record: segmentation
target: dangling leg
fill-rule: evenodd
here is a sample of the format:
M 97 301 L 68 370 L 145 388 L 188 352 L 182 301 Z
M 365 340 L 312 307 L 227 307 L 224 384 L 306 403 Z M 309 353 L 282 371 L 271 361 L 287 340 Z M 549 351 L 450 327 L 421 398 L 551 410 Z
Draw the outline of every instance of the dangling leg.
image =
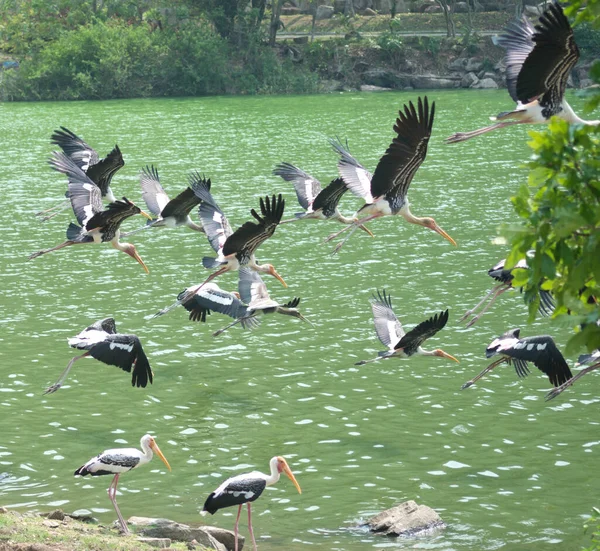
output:
M 49 249 L 41 250 L 31 254 L 29 257 L 29 260 L 36 258 L 44 254 L 58 250 L 71 245 L 79 244 L 81 244 L 73 241 L 66 241 L 54 247 Z
M 503 357 L 487 366 L 484 370 L 475 377 L 462 385 L 461 390 L 463 390 L 469 387 L 475 383 L 475 382 L 481 378 L 487 373 L 502 363 L 507 361 L 507 358 Z
M 554 398 L 571 386 L 580 378 L 586 374 L 592 371 L 600 368 L 600 362 L 582 370 L 576 375 L 558 387 L 555 388 L 546 394 L 545 400 L 548 401 Z
M 219 335 L 226 331 L 228 329 L 241 322 L 241 321 L 247 319 L 244 317 L 240 317 L 242 318 L 237 318 L 236 320 L 224 327 L 219 330 L 215 331 L 212 335 L 214 337 Z
M 459 132 L 450 136 L 444 140 L 447 143 L 456 143 L 461 142 L 497 129 L 518 124 L 528 123 L 532 121 L 528 120 L 511 120 L 507 121 L 497 122 L 489 126 L 468 132 Z
M 45 390 L 44 395 L 51 393 L 53 393 L 59 389 L 66 378 L 74 362 L 84 357 L 89 356 L 90 352 L 86 352 L 86 353 L 76 357 L 72 358 L 65 369 L 60 376 L 57 382 L 52 385 Z
M 129 534 L 130 532 L 123 517 L 122 516 L 117 504 L 116 500 L 117 484 L 118 484 L 119 474 L 116 474 L 108 490 L 109 499 L 110 499 L 116 512 L 121 527 L 124 534 Z
M 500 289 L 493 295 L 491 299 L 485 307 L 466 325 L 467 328 L 472 326 L 492 305 L 499 296 L 506 291 L 513 287 L 507 286 Z
M 350 228 L 350 231 L 346 237 L 342 241 L 336 245 L 331 254 L 333 255 L 337 253 L 341 249 L 345 243 L 353 234 L 357 229 L 365 223 L 379 217 L 383 214 L 378 213 L 359 220 L 351 225 L 345 227 L 343 231 Z M 331 235 L 326 239 L 326 243 L 332 239 L 341 233 L 341 231 Z
M 52 218 L 62 210 L 70 206 L 70 201 L 66 200 L 59 204 L 49 208 L 43 211 L 36 213 L 36 216 L 42 216 L 47 213 L 52 212 L 52 214 L 45 216 L 40 220 L 46 221 Z
M 253 551 L 257 551 L 257 546 L 254 535 L 252 526 L 251 517 L 251 503 L 249 502 L 247 503 L 248 515 L 248 522 L 249 530 L 253 544 Z
M 243 504 L 240 504 L 238 508 L 238 512 L 234 528 L 234 534 L 235 546 L 234 551 L 238 551 L 238 529 L 239 521 Z
M 500 283 L 491 289 L 484 297 L 480 302 L 471 309 L 466 312 L 458 321 L 459 323 L 463 321 L 468 317 L 474 313 L 488 298 L 499 289 L 505 285 L 505 283 Z

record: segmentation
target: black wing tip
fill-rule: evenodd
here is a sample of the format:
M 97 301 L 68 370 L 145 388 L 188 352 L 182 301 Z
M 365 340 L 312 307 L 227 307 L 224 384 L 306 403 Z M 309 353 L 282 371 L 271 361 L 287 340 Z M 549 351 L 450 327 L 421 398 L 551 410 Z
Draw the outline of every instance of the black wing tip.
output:
M 374 293 L 372 296 L 371 302 L 376 302 L 384 305 L 393 310 L 391 295 L 385 291 L 385 287 L 381 290 L 376 290 L 377 294 Z

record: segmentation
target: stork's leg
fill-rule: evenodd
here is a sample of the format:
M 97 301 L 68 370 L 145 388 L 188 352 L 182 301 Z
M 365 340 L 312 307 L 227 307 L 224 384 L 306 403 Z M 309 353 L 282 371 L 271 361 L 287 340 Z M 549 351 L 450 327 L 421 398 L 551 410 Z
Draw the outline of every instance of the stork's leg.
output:
M 56 383 L 52 385 L 45 390 L 44 395 L 46 394 L 53 393 L 59 389 L 66 378 L 74 362 L 89 355 L 90 353 L 89 351 L 81 355 L 72 358 L 65 369 L 60 376 Z
M 472 318 L 470 322 L 466 326 L 467 328 L 472 326 L 492 305 L 499 296 L 506 291 L 513 287 L 507 285 L 503 288 L 497 290 L 488 303 L 476 316 Z
M 586 374 L 592 371 L 600 368 L 600 362 L 582 370 L 573 377 L 561 385 L 553 389 L 546 394 L 545 400 L 548 401 L 554 398 L 571 386 L 580 378 Z
M 247 503 L 248 515 L 248 522 L 249 530 L 253 544 L 253 551 L 257 551 L 257 546 L 254 535 L 252 526 L 251 517 L 251 503 L 249 502 Z
M 238 511 L 234 528 L 234 541 L 235 539 L 234 547 L 234 551 L 238 551 L 238 529 L 239 521 L 243 504 L 239 504 Z
M 489 372 L 502 363 L 507 361 L 508 358 L 502 357 L 489 365 L 480 373 L 475 377 L 462 385 L 461 390 L 463 390 L 471 386 L 478 380 L 484 376 L 485 374 Z
M 116 500 L 116 495 L 119 476 L 118 472 L 113 479 L 109 487 L 108 492 L 109 498 L 111 501 L 116 512 L 120 524 L 124 534 L 129 534 L 130 532 L 122 515 L 118 507 Z
M 248 318 L 250 316 L 245 316 L 247 317 L 241 317 L 236 319 L 236 320 L 224 327 L 219 330 L 215 331 L 212 335 L 214 337 L 219 335 L 226 331 L 228 329 L 239 323 L 243 320 Z
M 62 210 L 70 206 L 70 201 L 66 200 L 61 203 L 43 211 L 36 213 L 36 216 L 42 217 L 41 221 L 46 221 L 52 218 L 56 215 Z M 52 211 L 52 214 L 43 217 L 43 215 Z
M 341 242 L 336 245 L 331 254 L 333 255 L 337 253 L 342 247 L 345 243 L 353 234 L 357 229 L 365 223 L 379 217 L 383 214 L 378 213 L 359 220 L 348 226 L 343 229 L 335 234 L 330 235 L 326 240 L 326 243 L 347 229 L 351 229 L 348 234 Z
M 38 257 L 44 254 L 58 250 L 68 246 L 79 244 L 82 244 L 72 241 L 66 241 L 54 247 L 49 249 L 41 250 L 31 254 L 28 258 L 30 260 Z
M 528 123 L 532 121 L 528 120 L 513 120 L 497 122 L 489 126 L 468 132 L 459 132 L 452 135 L 445 139 L 445 143 L 456 143 L 465 141 L 469 139 L 489 132 L 501 128 L 518 124 Z
M 504 283 L 499 283 L 501 284 L 497 285 L 490 290 L 479 303 L 465 313 L 458 321 L 459 323 L 463 321 L 475 312 L 492 294 L 505 285 Z

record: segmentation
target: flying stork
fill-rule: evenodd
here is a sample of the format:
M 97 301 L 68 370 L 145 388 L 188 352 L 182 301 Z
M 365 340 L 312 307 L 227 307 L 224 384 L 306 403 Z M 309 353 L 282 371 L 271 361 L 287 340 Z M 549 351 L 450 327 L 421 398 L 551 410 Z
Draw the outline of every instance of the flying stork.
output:
M 359 361 L 354 365 L 361 365 L 382 359 L 393 357 L 405 358 L 415 355 L 442 357 L 458 362 L 456 358 L 440 349 L 428 351 L 421 348 L 423 342 L 433 336 L 445 326 L 448 320 L 449 314 L 447 310 L 433 316 L 427 320 L 420 323 L 408 332 L 405 332 L 392 307 L 391 296 L 384 291 L 378 291 L 370 300 L 373 314 L 376 334 L 383 345 L 387 346 L 388 350 L 379 353 L 377 358 Z
M 260 497 L 266 487 L 278 482 L 282 472 L 288 476 L 300 494 L 302 493 L 301 488 L 284 458 L 279 455 L 270 459 L 270 475 L 258 471 L 237 475 L 226 480 L 213 492 L 209 495 L 204 504 L 201 514 L 206 515 L 207 513 L 214 514 L 217 510 L 235 505 L 239 506 L 234 528 L 235 551 L 238 551 L 238 525 L 243 503 L 247 504 L 249 530 L 253 544 L 253 550 L 258 551 L 252 527 L 251 516 L 251 503 Z
M 360 225 L 379 217 L 399 214 L 411 223 L 421 225 L 438 233 L 454 245 L 457 243 L 429 217 L 420 218 L 415 216 L 410 212 L 407 192 L 414 175 L 425 159 L 435 113 L 435 102 L 430 109 L 427 97 L 422 100 L 419 96 L 417 109 L 411 101 L 401 110 L 394 126 L 396 136 L 380 160 L 372 176 L 339 144 L 330 142 L 341 155 L 338 165 L 339 172 L 350 191 L 365 200 L 366 204 L 357 212 L 357 220 L 340 231 L 330 235 L 325 241 L 331 240 L 350 228 L 349 235 L 334 248 L 333 253 L 337 252 Z
M 189 214 L 194 207 L 200 204 L 200 200 L 189 186 L 171 201 L 162 187 L 157 169 L 153 166 L 147 166 L 140 172 L 140 182 L 142 189 L 142 197 L 149 211 L 158 218 L 149 221 L 141 228 L 123 234 L 124 237 L 151 227 L 166 227 L 171 228 L 184 225 L 193 230 L 204 232 L 202 225 L 192 221 Z M 190 184 L 202 180 L 198 172 L 192 172 L 189 176 Z
M 147 357 L 137 336 L 133 334 L 118 334 L 114 318 L 106 318 L 96 322 L 82 331 L 76 336 L 68 340 L 68 344 L 73 348 L 87 351 L 83 354 L 72 358 L 56 383 L 47 388 L 44 394 L 54 393 L 60 388 L 66 379 L 75 361 L 90 356 L 106 364 L 116 366 L 127 372 L 132 372 L 132 386 L 145 388 L 148 382 L 153 383 L 153 374 Z
M 100 159 L 97 152 L 82 139 L 62 125 L 60 130 L 56 130 L 51 137 L 51 143 L 60 147 L 66 155 L 76 163 L 100 189 L 102 197 L 109 203 L 117 200 L 109 186 L 114 175 L 124 164 L 122 153 L 117 144 L 104 159 Z M 52 214 L 42 217 L 43 222 L 58 214 L 61 209 L 68 207 L 69 203 L 68 199 L 54 207 L 37 213 L 38 217 L 54 210 Z
M 479 379 L 499 365 L 505 363 L 509 365 L 514 364 L 516 372 L 519 377 L 524 377 L 529 374 L 528 362 L 532 362 L 541 371 L 546 374 L 551 384 L 556 387 L 568 381 L 572 376 L 570 369 L 561 353 L 550 336 L 536 336 L 520 338 L 520 329 L 516 328 L 508 331 L 494 340 L 486 349 L 486 357 L 490 358 L 497 354 L 501 356 L 498 360 L 494 361 L 475 377 L 464 384 L 461 388 L 463 390 L 471 386 Z
M 108 496 L 115 510 L 123 533 L 129 534 L 130 532 L 116 502 L 117 487 L 120 474 L 127 472 L 149 462 L 155 452 L 171 472 L 170 465 L 151 435 L 147 434 L 141 438 L 140 444 L 142 451 L 135 448 L 118 448 L 106 450 L 86 463 L 75 471 L 74 476 L 84 476 L 88 475 L 95 476 L 114 474 L 114 478 L 108 488 Z
M 572 124 L 600 125 L 600 120 L 586 121 L 577 116 L 564 98 L 565 91 L 570 73 L 580 57 L 579 50 L 575 42 L 572 29 L 558 2 L 551 2 L 539 18 L 539 22 L 534 28 L 524 15 L 521 19 L 510 23 L 505 29 L 505 33 L 498 38 L 498 44 L 507 49 L 505 54 L 507 87 L 511 97 L 517 104 L 514 110 L 501 113 L 492 119 L 494 124 L 469 132 L 455 133 L 446 139 L 446 143 L 458 143 L 494 130 L 512 125 L 529 123 L 533 124 L 548 123 L 554 115 Z
M 252 208 L 251 213 L 257 222 L 247 222 L 234 232 L 221 209 L 215 202 L 210 192 L 210 179 L 201 178 L 200 180 L 192 183 L 191 187 L 202 202 L 199 208 L 199 214 L 209 242 L 217 254 L 217 258 L 205 257 L 201 261 L 206 269 L 217 268 L 200 286 L 189 288 L 178 302 L 183 303 L 193 296 L 195 292 L 216 277 L 226 272 L 239 270 L 242 266 L 248 266 L 255 271 L 269 274 L 276 278 L 287 288 L 286 283 L 271 264 L 257 264 L 254 254 L 256 249 L 267 239 L 272 236 L 282 218 L 285 202 L 282 195 L 260 198 L 261 216 Z
M 478 304 L 468 311 L 460 318 L 459 323 L 465 320 L 476 312 L 478 308 L 488 301 L 482 310 L 470 320 L 466 327 L 470 327 L 477 322 L 480 317 L 486 312 L 501 294 L 513 288 L 512 282 L 514 278 L 513 269 L 528 269 L 527 259 L 520 259 L 513 268 L 509 269 L 505 268 L 506 259 L 504 259 L 488 270 L 488 275 L 499 282 Z M 540 288 L 539 293 L 540 301 L 538 309 L 540 315 L 547 317 L 553 315 L 555 304 L 552 294 L 550 292 Z
M 351 224 L 357 220 L 356 218 L 348 218 L 342 215 L 337 207 L 341 197 L 349 190 L 341 178 L 333 179 L 326 188 L 322 189 L 321 183 L 315 178 L 296 166 L 283 161 L 274 168 L 273 174 L 279 176 L 286 181 L 291 182 L 294 186 L 298 201 L 305 212 L 295 213 L 295 218 L 280 221 L 285 223 L 303 219 L 336 220 L 343 224 Z M 359 227 L 373 237 L 372 232 L 363 225 Z
M 30 255 L 29 260 L 36 258 L 41 255 L 73 245 L 110 242 L 114 248 L 124 252 L 134 258 L 148 274 L 150 272 L 132 244 L 119 241 L 121 224 L 126 218 L 138 214 L 150 219 L 151 217 L 130 201 L 124 197 L 120 200 L 111 203 L 103 210 L 100 190 L 78 166 L 75 162 L 64 154 L 55 152 L 50 162 L 55 169 L 67 175 L 69 181 L 68 188 L 68 195 L 74 212 L 80 226 L 71 223 L 66 231 L 67 241 L 48 249 L 41 250 Z

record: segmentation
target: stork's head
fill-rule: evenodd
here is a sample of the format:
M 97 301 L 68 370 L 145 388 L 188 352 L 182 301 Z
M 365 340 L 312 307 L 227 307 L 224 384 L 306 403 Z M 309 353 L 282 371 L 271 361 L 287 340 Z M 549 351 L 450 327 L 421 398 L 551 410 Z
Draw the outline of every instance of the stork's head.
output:
M 272 458 L 276 461 L 277 471 L 280 473 L 284 472 L 293 483 L 300 494 L 302 493 L 301 489 L 299 485 L 285 459 L 280 456 L 276 456 L 278 457 Z
M 433 352 L 433 356 L 436 356 L 446 358 L 456 362 L 459 363 L 459 360 L 457 359 L 453 356 L 440 349 L 435 349 Z
M 144 269 L 146 273 L 149 273 L 149 270 L 142 259 L 138 253 L 136 248 L 133 244 L 127 243 L 121 243 L 121 250 L 136 260 Z
M 448 235 L 435 221 L 433 218 L 425 217 L 420 219 L 418 223 L 436 232 L 446 239 L 455 246 L 457 245 L 453 238 Z
M 169 471 L 171 471 L 171 468 L 167 460 L 156 443 L 155 438 L 147 433 L 141 440 L 141 445 L 142 449 L 149 448 L 158 455 L 158 456 L 163 462 L 165 464 Z
M 287 288 L 287 284 L 284 280 L 281 275 L 279 275 L 272 264 L 266 264 L 262 266 L 262 267 L 264 272 L 270 274 L 281 282 L 283 286 Z

